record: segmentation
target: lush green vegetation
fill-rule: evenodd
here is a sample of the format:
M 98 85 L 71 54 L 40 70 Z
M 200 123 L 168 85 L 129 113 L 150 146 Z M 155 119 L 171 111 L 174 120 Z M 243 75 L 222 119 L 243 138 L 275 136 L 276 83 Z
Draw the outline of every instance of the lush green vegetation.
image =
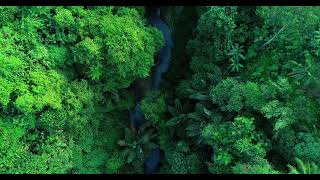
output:
M 160 167 L 156 173 L 229 173 L 244 174 L 319 173 L 320 157 L 320 7 L 164 7 L 162 15 L 171 28 L 174 41 L 172 64 L 162 83 L 160 91 L 148 91 L 140 103 L 146 122 L 138 132 L 131 129 L 127 114 L 136 104 L 132 85 L 135 80 L 149 77 L 154 65 L 154 58 L 164 43 L 161 32 L 147 23 L 144 7 L 1 7 L 0 20 L 0 173 L 39 173 L 43 174 L 60 173 L 143 173 L 143 163 L 148 154 L 159 144 L 162 152 Z

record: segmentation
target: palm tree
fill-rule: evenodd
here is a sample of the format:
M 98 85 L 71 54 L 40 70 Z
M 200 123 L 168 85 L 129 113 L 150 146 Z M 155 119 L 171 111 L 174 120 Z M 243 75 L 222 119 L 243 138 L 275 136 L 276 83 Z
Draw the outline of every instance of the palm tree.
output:
M 319 168 L 318 167 L 314 162 L 310 163 L 303 162 L 301 159 L 297 158 L 295 158 L 296 164 L 297 162 L 297 167 L 296 167 L 289 165 L 288 166 L 289 170 L 289 174 L 320 174 Z

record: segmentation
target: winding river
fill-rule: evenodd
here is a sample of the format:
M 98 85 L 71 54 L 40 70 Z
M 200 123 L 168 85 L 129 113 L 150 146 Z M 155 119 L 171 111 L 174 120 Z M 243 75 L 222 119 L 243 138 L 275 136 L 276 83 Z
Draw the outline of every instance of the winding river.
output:
M 149 24 L 155 27 L 161 31 L 163 35 L 164 39 L 164 46 L 160 50 L 157 55 L 155 60 L 156 64 L 153 68 L 151 76 L 151 80 L 149 82 L 148 89 L 155 90 L 159 90 L 161 82 L 163 76 L 168 70 L 170 65 L 171 59 L 171 51 L 173 44 L 170 30 L 167 24 L 161 19 L 160 14 L 160 7 L 146 7 L 147 16 Z M 135 83 L 135 92 L 137 99 L 136 105 L 133 110 L 129 111 L 129 120 L 134 129 L 138 129 L 144 124 L 145 120 L 144 115 L 141 111 L 139 104 L 143 96 L 145 91 L 140 84 L 142 84 L 141 80 Z M 145 160 L 145 174 L 153 174 L 157 169 L 159 165 L 160 161 L 160 148 L 158 145 L 147 157 Z

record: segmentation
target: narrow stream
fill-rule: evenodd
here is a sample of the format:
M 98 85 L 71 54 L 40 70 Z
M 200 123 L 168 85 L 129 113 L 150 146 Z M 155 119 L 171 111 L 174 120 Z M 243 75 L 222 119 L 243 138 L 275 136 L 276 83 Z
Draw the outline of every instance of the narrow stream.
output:
M 164 39 L 164 46 L 160 50 L 157 55 L 155 60 L 156 64 L 153 68 L 150 82 L 148 89 L 155 90 L 159 90 L 161 81 L 164 75 L 168 70 L 170 65 L 171 59 L 171 51 L 173 44 L 170 30 L 167 24 L 161 19 L 160 14 L 160 7 L 146 7 L 147 16 L 149 24 L 155 27 L 161 31 L 163 35 Z M 136 104 L 135 108 L 129 112 L 129 119 L 131 124 L 135 129 L 139 129 L 143 125 L 145 121 L 144 115 L 141 111 L 139 103 L 144 95 L 145 90 L 141 88 L 138 84 L 144 83 L 138 80 L 139 81 L 135 83 L 135 93 L 138 98 Z M 151 152 L 147 157 L 145 161 L 145 174 L 153 174 L 157 169 L 159 165 L 160 161 L 160 148 L 159 146 Z

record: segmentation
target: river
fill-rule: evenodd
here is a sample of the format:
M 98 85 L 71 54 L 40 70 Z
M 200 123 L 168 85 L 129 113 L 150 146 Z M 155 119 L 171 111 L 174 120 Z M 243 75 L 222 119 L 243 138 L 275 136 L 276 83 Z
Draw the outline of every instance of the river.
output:
M 155 90 L 159 90 L 163 76 L 168 70 L 171 62 L 171 51 L 173 44 L 172 38 L 171 36 L 171 32 L 167 24 L 161 19 L 160 14 L 160 7 L 146 7 L 146 11 L 148 23 L 153 26 L 160 30 L 163 35 L 164 39 L 164 45 L 157 54 L 155 61 L 156 63 L 151 72 L 151 77 L 150 81 L 147 81 L 148 85 L 148 89 Z M 129 113 L 129 120 L 134 129 L 138 129 L 144 124 L 145 120 L 143 113 L 141 111 L 139 104 L 145 93 L 145 90 L 141 84 L 146 83 L 141 80 L 137 80 L 134 84 L 135 93 L 137 98 L 136 106 Z M 153 174 L 157 169 L 159 165 L 160 161 L 160 147 L 158 146 L 149 154 L 145 160 L 145 174 Z

